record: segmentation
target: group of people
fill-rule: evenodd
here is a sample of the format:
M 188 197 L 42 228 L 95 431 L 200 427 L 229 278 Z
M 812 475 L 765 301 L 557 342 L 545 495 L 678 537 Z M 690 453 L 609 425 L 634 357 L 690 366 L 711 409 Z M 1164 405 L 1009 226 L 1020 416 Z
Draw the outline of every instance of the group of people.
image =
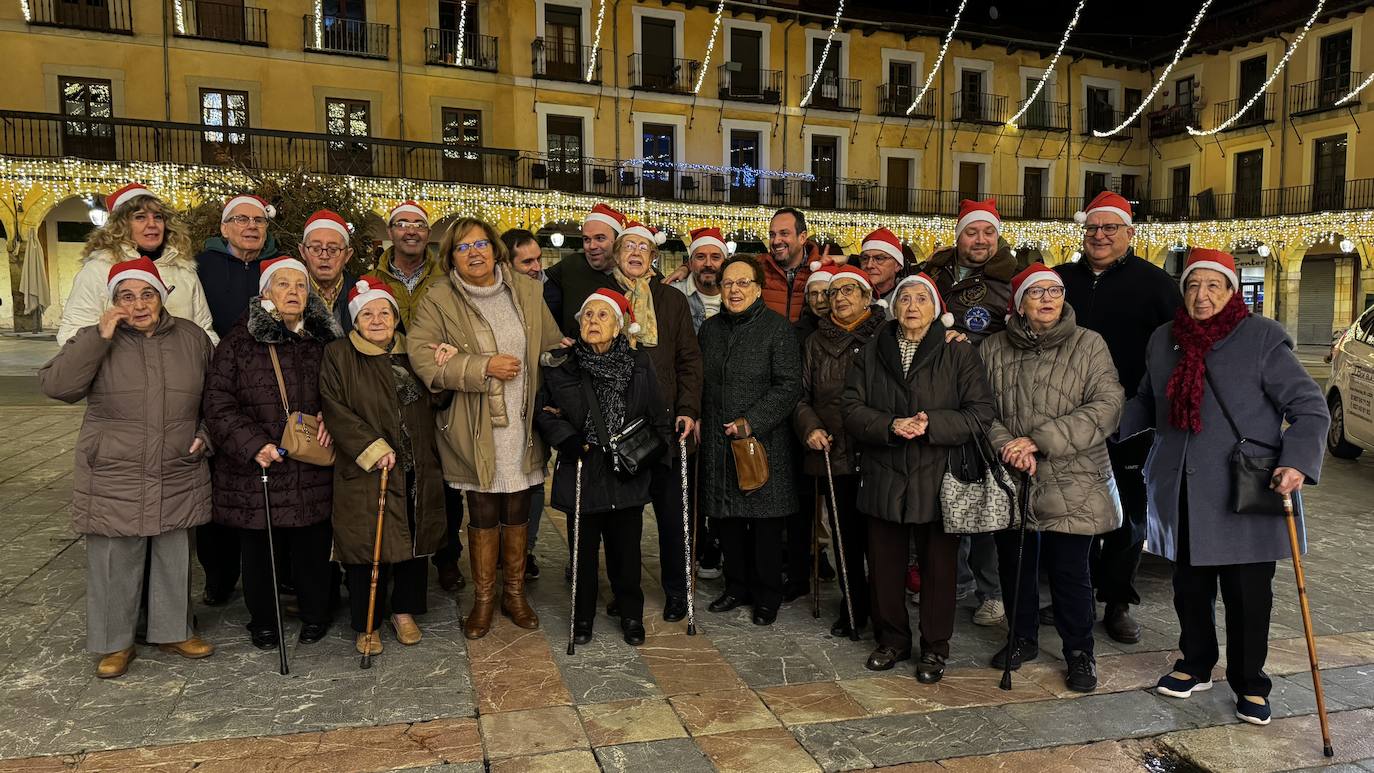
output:
M 731 254 L 719 228 L 692 230 L 684 267 L 661 265 L 662 233 L 600 203 L 584 217 L 581 249 L 545 270 L 534 234 L 459 217 L 430 250 L 429 214 L 415 201 L 398 204 L 387 217 L 391 244 L 376 269 L 357 279 L 343 272 L 352 254 L 344 218 L 322 211 L 307 221 L 297 256 L 276 254 L 269 203 L 247 194 L 225 204 L 220 235 L 194 260 L 176 215 L 146 187 L 117 190 L 63 313 L 60 353 L 41 372 L 49 396 L 89 402 L 78 450 L 73 523 L 88 541 L 88 648 L 101 655 L 99 676 L 121 676 L 129 666 L 145 581 L 148 642 L 192 658 L 214 652 L 191 628 L 190 535 L 206 573 L 205 604 L 225 604 L 241 573 L 252 641 L 264 649 L 280 644 L 273 594 L 295 592 L 304 644 L 325 636 L 342 581 L 359 652 L 381 652 L 368 607 L 374 555 L 382 558 L 375 613 L 404 645 L 420 641 L 431 556 L 446 590 L 466 583 L 457 565 L 464 510 L 473 597 L 463 628 L 468 639 L 485 636 L 499 610 L 522 628 L 540 625 L 525 597 L 552 449 L 550 505 L 567 514 L 575 642 L 594 637 L 602 548 L 612 595 L 605 608 L 631 646 L 645 642 L 640 546 L 645 505 L 652 505 L 658 533 L 664 621 L 687 617 L 694 559 L 725 574 L 712 613 L 748 607 L 755 625 L 772 625 L 781 605 L 808 593 L 819 512 L 830 511 L 846 606 L 830 632 L 854 637 L 871 625 L 875 646 L 865 665 L 880 672 L 914 656 L 920 682 L 939 682 L 949 656 L 960 590 L 978 593 L 977 623 L 998 624 L 1011 607 L 1010 638 L 989 665 L 1014 668 L 1039 657 L 1038 624 L 1051 619 L 1063 643 L 1066 687 L 1087 693 L 1097 686 L 1093 630 L 1100 601 L 1111 638 L 1137 642 L 1141 631 L 1130 613 L 1142 546 L 1172 561 L 1182 657 L 1156 689 L 1176 698 L 1209 688 L 1219 655 L 1213 614 L 1218 586 L 1227 607 L 1227 674 L 1242 720 L 1267 724 L 1269 679 L 1263 674 L 1275 561 L 1290 556 L 1280 520 L 1236 513 L 1222 468 L 1241 438 L 1279 448 L 1271 486 L 1284 495 L 1318 480 L 1328 417 L 1321 391 L 1299 364 L 1283 328 L 1244 306 L 1232 255 L 1194 248 L 1178 280 L 1133 252 L 1130 202 L 1106 191 L 1081 212 L 1083 259 L 1055 267 L 1017 262 L 993 200 L 963 202 L 952 245 L 922 262 L 886 227 L 863 238 L 856 266 L 812 239 L 803 212 L 785 207 L 770 219 L 767 254 Z M 952 502 L 954 468 L 971 454 L 1008 471 L 1029 501 L 1022 540 L 1014 516 L 979 534 Z M 904 590 L 919 576 L 919 633 L 914 643 Z M 1037 604 L 1042 573 L 1052 603 Z M 278 565 L 269 557 L 268 517 Z

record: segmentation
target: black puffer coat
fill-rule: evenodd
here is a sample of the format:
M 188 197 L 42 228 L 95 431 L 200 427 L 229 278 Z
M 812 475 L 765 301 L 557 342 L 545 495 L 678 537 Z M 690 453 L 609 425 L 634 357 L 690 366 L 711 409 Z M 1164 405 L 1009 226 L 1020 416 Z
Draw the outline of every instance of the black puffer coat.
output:
M 921 524 L 936 522 L 942 518 L 939 496 L 941 479 L 947 467 L 948 452 L 989 429 L 997 412 L 982 361 L 972 344 L 965 342 L 945 343 L 946 328 L 938 321 L 933 322 L 916 352 L 909 373 L 903 374 L 897 339 L 898 322 L 887 322 L 861 352 L 850 374 L 843 399 L 845 426 L 854 441 L 862 477 L 857 504 L 858 510 L 867 515 L 896 523 Z M 913 416 L 924 410 L 929 420 L 925 434 L 908 441 L 891 433 L 893 419 Z
M 802 396 L 792 416 L 795 430 L 804 448 L 803 470 L 807 475 L 825 476 L 824 453 L 806 447 L 806 438 L 816 429 L 824 430 L 832 436 L 830 455 L 832 471 L 835 476 L 858 473 L 857 461 L 850 448 L 852 443 L 843 425 L 842 399 L 848 375 L 864 345 L 872 338 L 885 322 L 885 309 L 875 305 L 870 308 L 869 317 L 851 331 L 846 331 L 828 318 L 819 320 L 817 331 L 809 336 L 803 347 Z
M 319 377 L 325 344 L 342 334 L 336 321 L 319 297 L 310 294 L 300 335 L 289 331 L 256 302 L 249 304 L 248 310 L 216 349 L 203 397 L 204 420 L 217 452 L 212 461 L 213 521 L 233 527 L 265 529 L 261 470 L 253 458 L 264 445 L 280 443 L 287 418 L 269 353 L 269 344 L 276 344 L 291 409 L 313 416 L 321 411 Z M 274 526 L 300 527 L 330 519 L 333 470 L 288 459 L 272 465 L 268 471 Z

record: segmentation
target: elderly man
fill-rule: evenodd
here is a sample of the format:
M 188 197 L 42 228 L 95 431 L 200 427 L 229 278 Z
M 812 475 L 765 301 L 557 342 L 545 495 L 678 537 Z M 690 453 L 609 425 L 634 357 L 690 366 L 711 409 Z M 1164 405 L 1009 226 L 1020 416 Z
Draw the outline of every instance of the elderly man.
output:
M 392 244 L 382 254 L 375 270 L 367 275 L 378 278 L 387 284 L 398 304 L 401 330 L 409 324 L 413 312 L 432 284 L 442 279 L 446 273 L 429 246 L 430 218 L 426 209 L 415 201 L 407 200 L 394 207 L 388 214 L 388 235 Z
M 887 305 L 889 320 L 892 313 L 891 309 L 896 285 L 907 267 L 905 253 L 902 248 L 902 243 L 895 234 L 885 227 L 881 227 L 865 236 L 861 243 L 860 267 L 868 276 L 873 286 L 872 294 L 875 302 L 881 301 Z
M 1120 195 L 1106 190 L 1094 198 L 1085 211 L 1075 214 L 1084 231 L 1082 259 L 1056 267 L 1066 286 L 1066 301 L 1073 307 L 1079 325 L 1100 333 L 1108 346 L 1128 402 L 1133 398 L 1146 370 L 1147 343 L 1156 328 L 1172 319 L 1183 300 L 1178 287 L 1166 271 L 1135 255 L 1130 243 L 1134 235 L 1131 204 Z M 1092 555 L 1093 580 L 1098 600 L 1105 603 L 1104 626 L 1110 638 L 1123 643 L 1136 643 L 1140 637 L 1140 627 L 1130 614 L 1129 605 L 1141 602 L 1134 584 L 1144 542 L 1147 499 L 1142 467 L 1153 441 L 1153 433 L 1146 432 L 1108 447 L 1124 516 L 1123 525 L 1096 542 Z
M 320 297 L 346 333 L 352 330 L 352 320 L 347 308 L 347 288 L 351 287 L 356 279 L 345 272 L 345 266 L 354 253 L 350 243 L 350 229 L 346 220 L 338 213 L 328 210 L 321 210 L 312 214 L 305 222 L 299 253 L 308 270 L 309 292 Z
M 581 226 L 583 251 L 573 253 L 545 272 L 544 299 L 554 317 L 566 335 L 576 337 L 580 326 L 575 317 L 583 301 L 598 289 L 621 290 L 611 273 L 615 264 L 612 246 L 626 224 L 626 215 L 603 203 L 595 205 Z

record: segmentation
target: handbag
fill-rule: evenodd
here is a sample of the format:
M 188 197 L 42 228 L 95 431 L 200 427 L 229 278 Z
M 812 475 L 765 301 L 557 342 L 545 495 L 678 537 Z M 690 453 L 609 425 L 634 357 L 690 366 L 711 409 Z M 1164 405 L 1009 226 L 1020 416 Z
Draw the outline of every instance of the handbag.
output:
M 599 437 L 604 439 L 604 447 L 611 459 L 613 471 L 625 477 L 632 477 L 646 470 L 666 454 L 668 446 L 647 419 L 639 417 L 625 423 L 618 432 L 613 435 L 608 433 L 603 413 L 593 391 L 590 374 L 584 370 L 582 374 L 582 390 Z
M 740 489 L 747 495 L 767 485 L 770 475 L 769 463 L 765 447 L 755 436 L 736 438 L 730 441 L 730 446 L 735 465 L 737 480 Z
M 279 446 L 284 449 L 288 458 L 319 466 L 332 466 L 335 461 L 335 452 L 332 447 L 326 448 L 320 445 L 318 439 L 319 420 L 314 416 L 290 409 L 284 380 L 275 345 L 269 345 L 269 352 L 278 385 L 283 407 L 287 415 L 287 420 Z
M 979 433 L 971 440 L 949 450 L 946 470 L 942 477 L 940 492 L 944 531 L 951 534 L 971 534 L 995 532 L 1013 526 L 1012 506 L 1014 489 L 1000 461 L 987 448 L 987 441 L 980 428 Z
M 1229 462 L 1231 483 L 1230 502 L 1232 511 L 1239 514 L 1268 515 L 1284 516 L 1283 498 L 1271 488 L 1274 470 L 1278 465 L 1280 448 L 1264 442 L 1245 437 L 1227 408 L 1209 372 L 1204 372 L 1205 378 L 1237 441 L 1230 454 Z M 1246 454 L 1243 449 L 1247 443 L 1268 450 L 1271 454 L 1263 455 Z

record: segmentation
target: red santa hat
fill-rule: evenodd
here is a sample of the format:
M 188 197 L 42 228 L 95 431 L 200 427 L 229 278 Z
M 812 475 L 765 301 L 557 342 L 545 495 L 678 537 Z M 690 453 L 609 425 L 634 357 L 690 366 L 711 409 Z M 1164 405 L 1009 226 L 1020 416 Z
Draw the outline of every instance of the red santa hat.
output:
M 575 317 L 580 322 L 581 317 L 588 304 L 595 301 L 599 301 L 607 304 L 614 310 L 620 323 L 624 326 L 628 315 L 629 323 L 624 329 L 628 334 L 633 335 L 640 332 L 640 327 L 635 320 L 631 303 L 622 293 L 608 288 L 603 288 L 595 291 L 583 301 Z
M 814 270 L 808 277 L 806 281 L 806 287 L 809 291 L 811 284 L 822 284 L 829 285 L 837 273 L 834 267 L 825 266 Z
M 1184 286 L 1189 275 L 1193 270 L 1201 268 L 1214 270 L 1223 274 L 1228 278 L 1233 289 L 1240 288 L 1234 258 L 1231 254 L 1217 250 L 1201 248 L 1194 248 L 1190 251 L 1180 278 L 1180 287 Z
M 116 288 L 122 282 L 129 279 L 137 279 L 147 282 L 159 292 L 164 304 L 171 289 L 163 281 L 153 260 L 147 257 L 139 258 L 114 264 L 108 274 L 107 288 L 110 300 L 114 300 Z
M 623 229 L 618 234 L 619 237 L 634 235 L 646 238 L 656 245 L 661 245 L 665 243 L 667 239 L 667 234 L 654 228 L 632 220 L 625 221 Z
M 1059 274 L 1042 263 L 1038 262 L 1030 265 L 1013 277 L 1010 287 L 1011 291 L 1008 306 L 1008 319 L 1018 311 L 1025 294 L 1030 287 L 1038 282 L 1048 280 L 1061 287 L 1065 286 Z
M 832 284 L 836 281 L 846 278 L 855 280 L 871 293 L 873 290 L 872 280 L 866 272 L 853 266 L 845 265 L 832 269 L 832 276 L 830 282 Z
M 276 215 L 276 208 L 263 198 L 253 194 L 239 194 L 229 199 L 225 204 L 222 210 L 221 222 L 227 221 L 234 209 L 242 205 L 249 205 L 263 212 L 265 217 L 272 218 Z
M 429 224 L 430 220 L 428 213 L 420 204 L 412 200 L 406 200 L 392 208 L 388 215 L 387 220 L 388 226 L 400 215 L 407 214 L 415 216 L 419 218 L 427 224 Z
M 308 271 L 304 263 L 294 257 L 283 255 L 262 262 L 260 269 L 259 289 L 260 293 L 265 292 L 269 284 L 272 274 L 279 270 L 286 269 L 293 269 L 299 271 L 304 275 L 308 276 Z
M 812 259 L 808 265 L 809 269 L 814 272 L 824 267 L 835 268 L 847 262 L 847 256 L 843 254 L 843 249 L 837 244 L 832 243 L 821 245 L 808 240 L 805 246 L 808 254 Z M 841 254 L 837 255 L 829 253 L 829 249 L 839 249 Z
M 900 239 L 886 227 L 881 227 L 864 237 L 861 244 L 861 252 L 872 250 L 880 251 L 894 258 L 900 266 L 905 266 L 905 258 Z
M 303 228 L 302 241 L 306 240 L 312 231 L 320 229 L 332 230 L 343 236 L 346 242 L 350 237 L 350 227 L 343 217 L 337 213 L 329 210 L 319 210 L 311 215 L 306 221 Z
M 728 256 L 729 252 L 722 233 L 719 228 L 711 227 L 692 229 L 689 234 L 691 240 L 688 249 L 688 256 L 694 254 L 701 246 L 714 246 L 720 249 L 722 254 Z
M 383 298 L 390 302 L 394 309 L 399 315 L 399 306 L 391 289 L 383 280 L 373 277 L 364 276 L 359 279 L 349 291 L 348 298 L 348 306 L 350 318 L 355 320 L 362 309 L 370 302 L 379 298 Z
M 988 222 L 993 224 L 1000 236 L 1001 224 L 1001 217 L 995 205 L 995 197 L 980 201 L 965 199 L 961 201 L 955 233 L 960 234 L 971 224 L 977 222 Z
M 1111 191 L 1102 191 L 1091 201 L 1085 210 L 1075 213 L 1074 218 L 1079 225 L 1086 223 L 1087 217 L 1095 212 L 1101 211 L 1118 215 L 1124 224 L 1129 226 L 1133 224 L 1133 217 L 1131 205 L 1123 196 Z
M 135 182 L 125 185 L 107 196 L 105 202 L 107 211 L 113 213 L 121 206 L 140 196 L 147 196 L 157 198 L 144 184 Z
M 603 202 L 593 207 L 584 220 L 584 225 L 588 222 L 599 222 L 609 226 L 618 236 L 626 226 L 626 216 Z
M 906 276 L 899 281 L 891 295 L 894 307 L 904 288 L 914 285 L 922 285 L 927 288 L 932 298 L 936 312 L 936 316 L 946 328 L 952 328 L 954 323 L 953 315 L 948 312 L 936 285 L 933 279 L 923 272 Z

